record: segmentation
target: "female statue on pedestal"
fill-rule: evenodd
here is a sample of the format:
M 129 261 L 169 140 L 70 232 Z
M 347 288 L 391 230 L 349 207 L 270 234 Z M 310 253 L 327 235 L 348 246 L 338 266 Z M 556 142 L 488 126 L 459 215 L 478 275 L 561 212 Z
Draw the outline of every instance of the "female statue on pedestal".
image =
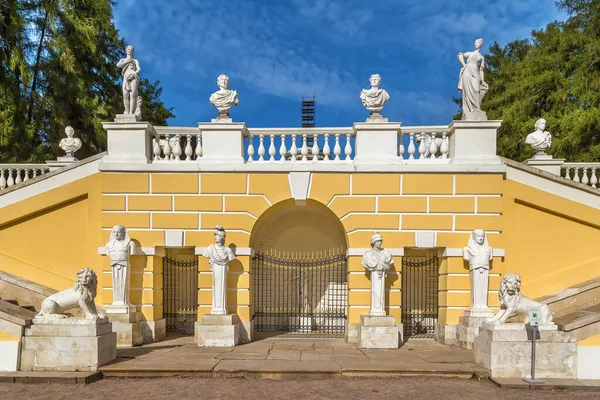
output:
M 222 226 L 217 225 L 214 235 L 215 243 L 209 246 L 204 253 L 203 256 L 209 259 L 210 269 L 212 272 L 212 306 L 211 315 L 227 315 L 226 304 L 227 278 L 228 266 L 229 261 L 235 260 L 235 256 L 233 252 L 230 248 L 225 246 L 226 232 Z
M 130 239 L 125 227 L 120 225 L 115 225 L 112 230 L 109 241 L 106 245 L 106 252 L 109 257 L 112 271 L 113 299 L 113 304 L 107 308 L 107 313 L 128 313 L 131 306 L 129 302 L 130 262 L 130 256 L 133 252 L 134 248 L 134 244 Z
M 382 236 L 375 231 L 370 241 L 371 249 L 364 253 L 362 260 L 362 266 L 371 272 L 371 306 L 369 315 L 374 316 L 386 316 L 385 307 L 385 281 L 386 273 L 394 263 L 393 259 L 390 253 L 381 247 L 382 243 Z
M 463 119 L 482 119 L 485 114 L 481 109 L 481 102 L 486 93 L 489 88 L 484 79 L 484 58 L 479 51 L 483 45 L 483 39 L 480 38 L 475 41 L 475 48 L 473 52 L 458 53 L 457 57 L 462 65 L 459 76 L 458 89 L 462 96 Z M 478 118 L 467 114 L 479 113 L 483 115 Z
M 489 274 L 490 266 L 490 261 L 493 257 L 493 253 L 492 249 L 489 245 L 485 232 L 481 229 L 477 229 L 472 232 L 467 245 L 463 250 L 463 258 L 469 262 L 469 266 L 471 285 L 471 313 L 479 311 L 484 313 L 489 314 L 488 301 Z

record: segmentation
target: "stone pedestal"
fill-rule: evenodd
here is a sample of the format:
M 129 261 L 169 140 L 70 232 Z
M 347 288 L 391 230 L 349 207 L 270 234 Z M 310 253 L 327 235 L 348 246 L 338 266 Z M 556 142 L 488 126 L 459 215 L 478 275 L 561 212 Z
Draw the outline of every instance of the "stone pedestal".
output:
M 356 133 L 355 155 L 354 162 L 357 163 L 363 162 L 384 164 L 393 161 L 397 163 L 399 159 L 398 152 L 398 134 L 400 130 L 401 123 L 376 122 L 369 119 L 366 123 L 354 123 L 353 128 Z
M 149 321 L 145 321 L 141 322 L 142 327 L 142 331 L 143 341 L 144 344 L 153 343 L 165 340 L 166 336 L 166 319 L 161 319 L 159 320 Z
M 144 342 L 141 313 L 133 311 L 128 313 L 109 313 L 107 308 L 107 316 L 112 324 L 112 331 L 117 334 L 117 347 L 130 347 L 142 345 Z
M 198 163 L 244 163 L 244 135 L 247 131 L 245 123 L 221 122 L 215 122 L 213 123 L 198 123 L 198 127 L 202 133 L 202 140 L 203 156 L 198 158 Z
M 196 322 L 195 327 L 195 339 L 199 347 L 233 347 L 240 343 L 240 322 L 237 314 L 218 315 L 204 314 L 202 318 L 201 322 Z
M 456 344 L 457 340 L 457 325 L 452 325 L 446 324 L 436 323 L 435 328 L 435 338 L 437 342 L 448 345 L 452 345 Z
M 501 125 L 501 121 L 454 120 L 450 125 L 449 154 L 453 164 L 483 163 L 492 164 L 501 164 L 501 161 L 497 154 L 496 148 L 497 130 Z
M 152 141 L 154 137 L 154 128 L 149 122 L 136 122 L 135 115 L 117 115 L 114 122 L 106 122 L 102 123 L 103 128 L 107 131 L 107 155 L 102 159 L 102 163 L 140 163 L 145 164 L 151 162 L 153 157 L 152 150 Z
M 537 168 L 544 171 L 552 173 L 556 175 L 561 175 L 561 166 L 565 163 L 565 159 L 555 159 L 550 155 L 535 155 L 534 157 L 525 161 L 524 164 L 533 167 Z
M 25 327 L 25 334 L 22 340 L 21 365 L 21 370 L 26 371 L 97 371 L 99 367 L 108 363 L 116 358 L 117 339 L 116 333 L 112 332 L 112 324 L 105 319 L 92 320 L 78 318 L 56 319 L 47 319 L 35 318 L 31 326 Z
M 524 323 L 511 323 L 496 325 L 485 322 L 479 330 L 479 334 L 475 339 L 475 362 L 479 365 L 490 370 L 492 378 L 525 378 L 531 376 L 531 368 L 532 344 Z M 577 368 L 577 347 L 574 336 L 570 333 L 558 331 L 556 325 L 540 327 L 540 337 L 536 341 L 536 378 L 549 378 L 572 379 L 576 378 Z
M 76 158 L 72 157 L 58 157 L 57 161 L 51 160 L 45 161 L 48 166 L 50 171 L 51 171 L 71 165 L 77 162 L 78 161 Z
M 361 315 L 360 322 L 361 320 L 358 338 L 358 347 L 366 349 L 370 348 L 389 349 L 395 349 L 399 348 L 402 329 L 402 324 L 396 325 L 395 318 L 392 316 L 381 316 Z

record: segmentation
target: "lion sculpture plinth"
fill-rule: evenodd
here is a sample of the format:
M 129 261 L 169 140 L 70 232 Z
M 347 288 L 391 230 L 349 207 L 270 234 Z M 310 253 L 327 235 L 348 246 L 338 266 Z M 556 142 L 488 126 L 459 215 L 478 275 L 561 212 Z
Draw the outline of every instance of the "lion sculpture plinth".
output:
M 85 319 L 103 319 L 107 316 L 97 311 L 94 301 L 97 291 L 97 277 L 94 271 L 88 268 L 77 270 L 77 280 L 73 287 L 56 293 L 50 296 L 43 301 L 41 305 L 41 311 L 35 316 L 38 318 L 53 319 L 51 318 L 61 319 L 70 317 L 70 315 L 63 313 L 67 310 L 78 307 L 82 309 Z
M 510 273 L 505 275 L 500 284 L 499 297 L 501 306 L 499 312 L 485 321 L 496 324 L 501 324 L 505 323 L 507 319 L 514 315 L 523 315 L 525 324 L 529 323 L 528 312 L 528 307 L 537 306 L 541 307 L 542 326 L 549 325 L 554 325 L 551 311 L 547 305 L 537 302 L 522 295 L 520 290 L 521 284 L 521 279 L 518 274 Z

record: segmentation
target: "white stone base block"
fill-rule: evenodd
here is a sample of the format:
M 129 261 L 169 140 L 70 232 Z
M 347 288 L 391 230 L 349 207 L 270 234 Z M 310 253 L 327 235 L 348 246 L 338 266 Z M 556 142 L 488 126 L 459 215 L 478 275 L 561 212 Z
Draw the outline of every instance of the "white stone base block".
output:
M 492 378 L 525 378 L 531 376 L 531 351 L 532 345 L 524 323 L 512 323 L 496 325 L 485 322 L 479 330 L 479 334 L 475 339 L 475 362 L 481 366 L 490 370 Z M 540 328 L 540 338 L 536 340 L 536 377 L 541 379 L 548 378 L 571 379 L 576 378 L 577 372 L 577 347 L 573 334 L 556 330 L 556 326 Z
M 22 345 L 21 364 L 21 370 L 26 371 L 97 371 L 99 367 L 108 363 L 116 358 L 117 336 L 112 330 L 112 324 L 106 320 L 90 320 L 74 318 L 49 320 L 33 319 L 33 325 L 26 327 Z
M 380 316 L 362 315 L 359 331 L 358 340 L 358 347 L 366 349 L 370 348 L 389 349 L 395 349 L 399 348 L 400 342 L 400 332 L 402 332 L 402 324 L 396 326 L 395 317 L 391 316 Z
M 435 330 L 435 337 L 436 341 L 443 344 L 450 345 L 456 344 L 457 338 L 457 325 L 450 325 L 446 324 L 436 323 Z
M 470 350 L 474 348 L 475 337 L 478 335 L 479 329 L 483 324 L 487 317 L 476 317 L 464 316 L 459 318 L 459 325 L 457 326 L 456 337 L 456 342 L 458 346 L 464 349 Z
M 561 172 L 561 166 L 565 163 L 565 159 L 553 159 L 553 157 L 549 155 L 543 156 L 535 156 L 531 159 L 524 161 L 524 164 L 560 176 Z
M 107 316 L 112 324 L 112 329 L 117 335 L 117 345 L 119 348 L 126 347 L 130 347 L 142 345 L 144 343 L 143 334 L 143 329 L 141 319 L 141 312 L 131 312 L 124 314 L 111 314 L 107 313 Z
M 166 319 L 159 319 L 161 320 L 149 321 L 142 321 L 142 327 L 143 343 L 145 344 L 159 342 L 165 340 L 166 336 Z
M 348 343 L 352 343 L 353 344 L 358 343 L 358 339 L 360 328 L 360 324 L 348 323 L 347 325 L 345 338 Z
M 200 347 L 233 347 L 240 343 L 240 327 L 241 323 L 237 315 L 238 314 L 216 315 L 207 314 L 202 316 L 201 322 L 196 322 L 195 327 L 195 337 L 196 341 Z
M 0 341 L 0 371 L 19 371 L 20 355 L 21 343 L 17 340 L 15 341 Z
M 593 379 L 600 380 L 600 346 L 595 347 L 583 346 L 577 346 L 577 379 Z

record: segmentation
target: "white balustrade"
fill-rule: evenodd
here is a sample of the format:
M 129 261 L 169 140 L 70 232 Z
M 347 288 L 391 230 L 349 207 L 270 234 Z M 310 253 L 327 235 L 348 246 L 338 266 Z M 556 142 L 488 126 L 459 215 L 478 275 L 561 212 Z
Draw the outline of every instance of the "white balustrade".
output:
M 565 163 L 560 167 L 564 172 L 564 177 L 568 180 L 590 186 L 594 188 L 598 188 L 599 179 L 597 174 L 597 170 L 600 169 L 600 163 Z
M 401 132 L 398 137 L 399 144 L 398 147 L 398 156 L 406 162 L 422 162 L 435 160 L 438 162 L 447 163 L 449 158 L 449 151 L 450 149 L 448 132 L 444 130 L 448 127 L 439 126 L 432 127 L 403 127 Z M 407 141 L 408 145 L 404 145 Z
M 202 140 L 202 135 L 197 129 L 183 128 L 176 130 L 169 127 L 160 127 L 163 129 L 158 129 L 152 138 L 152 163 L 181 162 L 192 162 L 202 157 L 203 153 Z
M 12 187 L 28 181 L 40 175 L 42 175 L 49 171 L 49 166 L 45 164 L 0 164 L 0 190 Z

